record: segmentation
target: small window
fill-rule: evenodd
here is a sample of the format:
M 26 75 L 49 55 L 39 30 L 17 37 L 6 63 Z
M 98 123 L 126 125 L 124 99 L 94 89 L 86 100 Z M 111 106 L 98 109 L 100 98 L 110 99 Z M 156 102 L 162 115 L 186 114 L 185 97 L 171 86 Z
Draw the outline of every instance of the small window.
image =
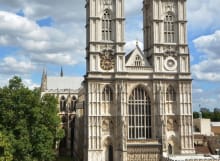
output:
M 107 86 L 103 89 L 102 96 L 102 101 L 107 102 L 113 101 L 113 94 L 112 89 L 108 86 Z
M 67 117 L 66 116 L 62 116 L 61 119 L 62 123 L 66 123 L 67 121 Z
M 174 43 L 175 39 L 174 41 L 175 34 L 173 33 L 175 33 L 174 24 L 174 16 L 170 13 L 169 13 L 165 16 L 164 25 L 164 39 L 165 43 Z
M 73 96 L 71 100 L 70 112 L 76 111 L 76 106 L 77 100 L 75 96 Z
M 111 40 L 112 40 L 112 22 L 111 15 L 109 11 L 110 10 L 105 10 L 103 15 L 102 22 L 102 40 L 106 41 Z
M 60 100 L 60 110 L 61 112 L 65 112 L 66 110 L 66 100 L 64 96 L 62 96 Z
M 176 101 L 176 93 L 174 89 L 170 84 L 168 88 L 167 87 L 166 96 L 166 101 Z
M 135 66 L 142 66 L 142 61 L 140 56 L 138 54 L 135 58 Z

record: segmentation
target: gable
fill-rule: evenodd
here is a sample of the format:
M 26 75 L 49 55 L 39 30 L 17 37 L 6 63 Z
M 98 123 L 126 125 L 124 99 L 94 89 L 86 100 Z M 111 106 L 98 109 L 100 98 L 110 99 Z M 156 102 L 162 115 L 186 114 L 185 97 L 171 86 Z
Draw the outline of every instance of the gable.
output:
M 138 46 L 136 48 L 129 53 L 126 57 L 126 66 L 150 66 L 148 61 L 147 60 L 144 56 L 142 52 Z

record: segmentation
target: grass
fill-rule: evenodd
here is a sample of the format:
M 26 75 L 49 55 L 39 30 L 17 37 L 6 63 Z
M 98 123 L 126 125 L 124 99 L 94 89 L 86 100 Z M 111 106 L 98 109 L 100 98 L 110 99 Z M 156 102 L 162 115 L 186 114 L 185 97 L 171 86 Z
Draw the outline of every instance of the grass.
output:
M 66 157 L 62 156 L 64 157 L 59 157 L 55 160 L 58 161 L 73 161 L 73 158 L 69 157 L 64 156 Z

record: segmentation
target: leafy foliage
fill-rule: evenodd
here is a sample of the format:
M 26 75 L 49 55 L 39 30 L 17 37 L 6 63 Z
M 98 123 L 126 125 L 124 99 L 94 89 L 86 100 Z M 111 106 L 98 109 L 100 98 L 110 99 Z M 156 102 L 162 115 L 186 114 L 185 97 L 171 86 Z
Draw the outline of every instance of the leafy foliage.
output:
M 220 121 L 220 111 L 216 110 L 212 111 L 214 112 L 206 111 L 201 111 L 202 118 L 208 118 L 212 121 L 215 122 Z M 199 112 L 193 112 L 193 118 L 199 118 L 200 116 Z
M 0 132 L 0 137 L 2 135 L 5 141 L 4 150 L 7 149 L 7 145 L 10 149 L 7 153 L 9 159 L 6 161 L 50 161 L 54 160 L 55 154 L 55 147 L 56 141 L 59 141 L 62 137 L 64 133 L 59 126 L 59 118 L 57 115 L 57 101 L 55 97 L 46 94 L 43 98 L 41 98 L 39 89 L 30 90 L 23 85 L 22 80 L 16 76 L 9 80 L 9 85 L 0 89 L 0 131 L 4 131 L 4 135 L 2 134 Z M 2 157 L 5 157 L 5 152 Z M 0 141 L 0 147 L 2 146 Z M 1 161 L 1 155 L 0 160 Z

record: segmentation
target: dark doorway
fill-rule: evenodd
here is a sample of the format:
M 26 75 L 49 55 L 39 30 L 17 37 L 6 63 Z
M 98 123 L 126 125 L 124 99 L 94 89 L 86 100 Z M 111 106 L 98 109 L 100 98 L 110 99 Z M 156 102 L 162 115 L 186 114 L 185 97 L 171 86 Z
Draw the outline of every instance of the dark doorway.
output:
M 169 155 L 172 155 L 173 153 L 173 149 L 172 145 L 169 144 L 168 147 L 168 151 Z
M 111 145 L 109 145 L 108 150 L 108 161 L 113 161 L 113 146 Z

